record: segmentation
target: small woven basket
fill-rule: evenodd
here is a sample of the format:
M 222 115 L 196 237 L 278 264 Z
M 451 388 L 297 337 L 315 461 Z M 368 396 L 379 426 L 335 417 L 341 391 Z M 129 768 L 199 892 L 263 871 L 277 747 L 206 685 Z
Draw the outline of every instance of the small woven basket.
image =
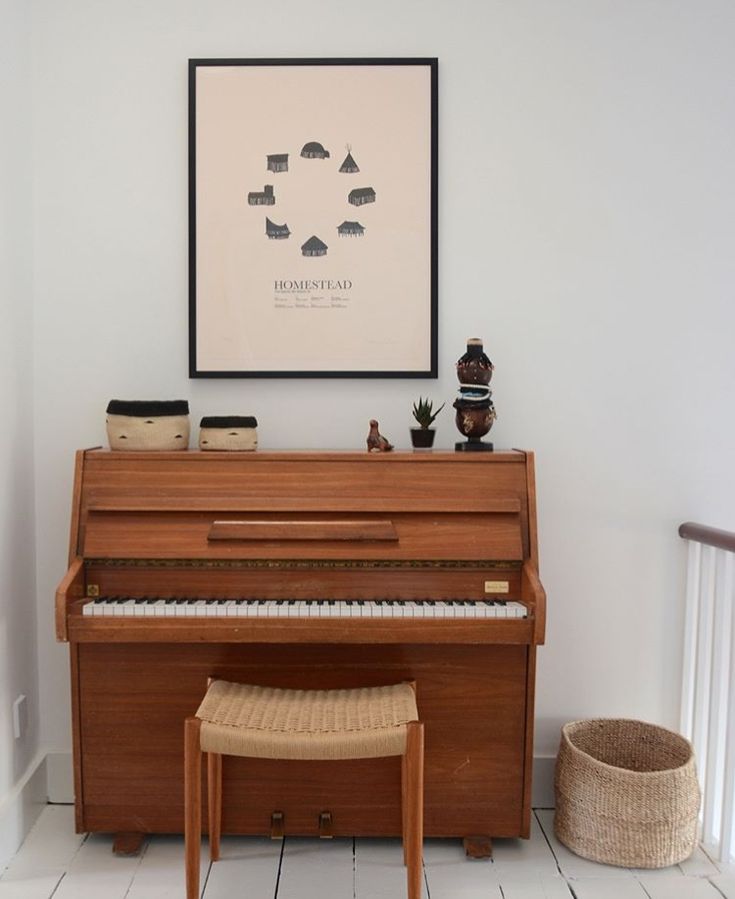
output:
M 601 863 L 636 868 L 658 868 L 675 864 L 690 856 L 696 845 L 700 795 L 692 746 L 685 738 L 664 728 L 636 720 L 616 719 L 596 719 L 572 722 L 563 726 L 555 774 L 556 808 L 554 830 L 559 840 L 578 855 Z

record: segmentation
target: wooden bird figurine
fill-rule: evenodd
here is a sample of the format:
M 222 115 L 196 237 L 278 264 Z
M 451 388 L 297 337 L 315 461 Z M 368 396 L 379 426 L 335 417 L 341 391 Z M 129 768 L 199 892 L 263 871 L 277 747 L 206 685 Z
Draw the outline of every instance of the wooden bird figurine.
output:
M 393 445 L 384 437 L 379 432 L 379 423 L 372 418 L 369 423 L 370 429 L 367 439 L 367 444 L 368 452 L 388 452 L 393 449 Z

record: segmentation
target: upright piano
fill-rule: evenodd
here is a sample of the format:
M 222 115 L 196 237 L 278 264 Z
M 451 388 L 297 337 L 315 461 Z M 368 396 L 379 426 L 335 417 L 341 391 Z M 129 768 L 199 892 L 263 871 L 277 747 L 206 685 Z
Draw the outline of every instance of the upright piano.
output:
M 491 839 L 529 835 L 536 647 L 544 641 L 545 593 L 539 580 L 533 454 L 517 450 L 475 454 L 400 452 L 377 454 L 350 452 L 118 452 L 96 449 L 77 453 L 72 507 L 69 568 L 56 593 L 56 635 L 70 647 L 76 825 L 78 830 L 136 834 L 183 831 L 183 721 L 196 710 L 210 677 L 284 687 L 341 688 L 414 680 L 426 736 L 425 834 L 431 836 Z M 286 834 L 323 835 L 326 820 L 334 835 L 400 835 L 400 769 L 394 758 L 334 762 L 224 759 L 224 833 L 272 834 L 275 820 Z

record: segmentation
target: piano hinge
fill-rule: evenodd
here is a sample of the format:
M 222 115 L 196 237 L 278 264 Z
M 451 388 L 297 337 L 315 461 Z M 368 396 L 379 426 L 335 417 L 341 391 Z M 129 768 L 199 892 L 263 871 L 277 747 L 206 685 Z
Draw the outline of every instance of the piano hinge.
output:
M 100 593 L 100 589 L 98 584 L 88 584 L 86 588 L 86 596 L 92 598 L 99 597 Z

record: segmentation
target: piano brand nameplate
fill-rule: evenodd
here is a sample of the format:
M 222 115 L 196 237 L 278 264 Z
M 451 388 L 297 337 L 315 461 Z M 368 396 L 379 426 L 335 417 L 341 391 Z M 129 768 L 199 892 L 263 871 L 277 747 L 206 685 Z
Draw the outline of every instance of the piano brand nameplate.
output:
M 484 589 L 486 594 L 509 594 L 509 581 L 485 581 Z

